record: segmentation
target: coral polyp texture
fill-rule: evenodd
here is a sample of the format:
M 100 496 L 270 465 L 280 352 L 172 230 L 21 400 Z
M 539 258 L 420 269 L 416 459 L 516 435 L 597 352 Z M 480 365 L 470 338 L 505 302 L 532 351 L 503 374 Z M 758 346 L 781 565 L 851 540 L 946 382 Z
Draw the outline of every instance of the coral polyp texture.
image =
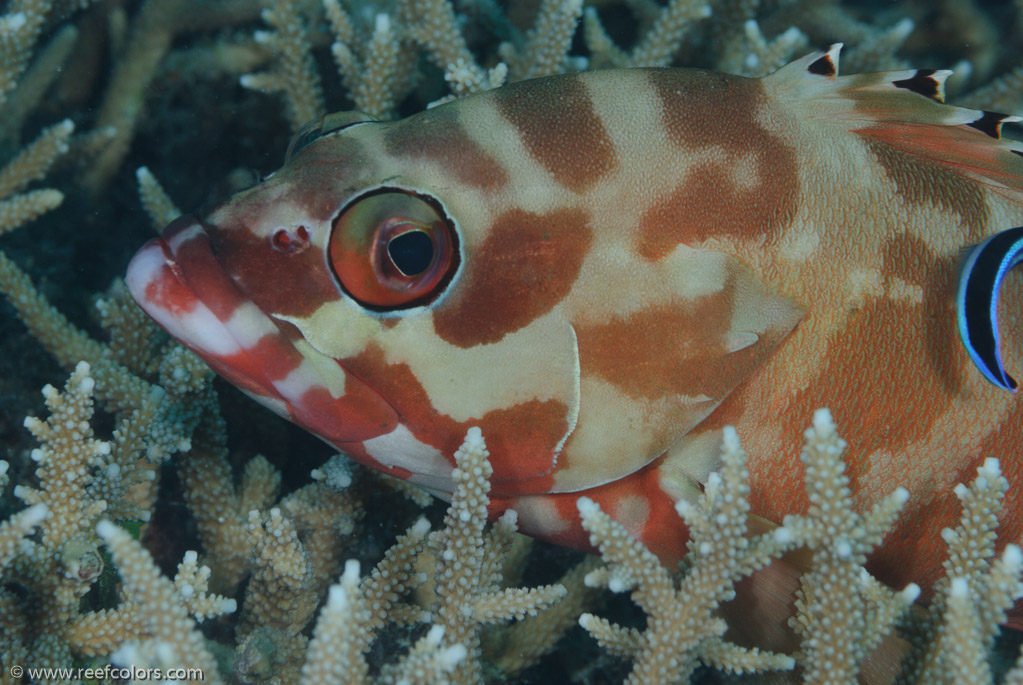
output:
M 748 672 L 779 682 L 1023 683 L 1017 637 L 1000 627 L 1023 592 L 1020 541 L 998 540 L 1007 498 L 1023 484 L 1007 482 L 1001 468 L 1022 458 L 1010 452 L 960 472 L 950 498 L 963 512 L 933 546 L 946 551 L 942 577 L 931 587 L 887 587 L 872 574 L 871 555 L 904 513 L 914 488 L 897 480 L 869 494 L 853 457 L 869 447 L 845 442 L 827 410 L 797 419 L 808 424 L 797 475 L 807 506 L 769 521 L 755 515 L 742 434 L 727 426 L 702 483 L 676 505 L 690 533 L 681 567 L 667 567 L 636 536 L 621 508 L 583 496 L 572 500 L 596 555 L 562 549 L 520 536 L 514 510 L 488 520 L 493 474 L 486 431 L 470 426 L 456 452 L 449 503 L 433 501 L 414 485 L 358 466 L 219 382 L 195 354 L 174 342 L 134 305 L 119 277 L 136 247 L 185 209 L 220 200 L 276 170 L 293 133 L 331 111 L 355 109 L 384 121 L 529 78 L 613 67 L 691 66 L 756 77 L 770 73 L 815 48 L 844 41 L 847 73 L 955 66 L 945 85 L 950 101 L 963 106 L 1023 113 L 1023 4 L 909 1 L 876 10 L 845 2 L 730 0 L 543 0 L 510 3 L 395 0 L 12 0 L 0 7 L 0 289 L 6 297 L 0 319 L 0 683 L 86 681 L 86 676 L 33 669 L 183 668 L 206 681 L 250 683 L 737 682 Z M 751 589 L 770 586 L 778 598 L 770 613 L 749 603 Z

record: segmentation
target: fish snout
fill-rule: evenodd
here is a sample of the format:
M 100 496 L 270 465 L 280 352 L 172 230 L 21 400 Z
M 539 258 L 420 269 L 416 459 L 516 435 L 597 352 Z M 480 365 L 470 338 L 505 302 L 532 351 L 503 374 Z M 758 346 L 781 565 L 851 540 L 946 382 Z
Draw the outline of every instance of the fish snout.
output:
M 265 312 L 247 297 L 217 258 L 205 227 L 195 216 L 185 215 L 170 223 L 161 236 L 146 243 L 131 260 L 125 280 L 130 293 L 141 308 L 167 332 L 202 358 L 214 371 L 270 409 L 336 445 L 360 441 L 390 432 L 399 423 L 394 409 L 371 388 L 306 342 L 292 325 L 281 322 Z

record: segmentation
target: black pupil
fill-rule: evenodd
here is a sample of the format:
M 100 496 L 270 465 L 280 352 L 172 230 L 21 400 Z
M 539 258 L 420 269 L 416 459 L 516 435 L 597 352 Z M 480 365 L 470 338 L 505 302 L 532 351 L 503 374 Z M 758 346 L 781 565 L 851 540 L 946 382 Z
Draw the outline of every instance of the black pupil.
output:
M 423 231 L 413 230 L 396 236 L 389 241 L 387 247 L 388 253 L 394 265 L 406 276 L 415 276 L 425 271 L 431 264 L 433 257 L 433 245 L 430 236 Z

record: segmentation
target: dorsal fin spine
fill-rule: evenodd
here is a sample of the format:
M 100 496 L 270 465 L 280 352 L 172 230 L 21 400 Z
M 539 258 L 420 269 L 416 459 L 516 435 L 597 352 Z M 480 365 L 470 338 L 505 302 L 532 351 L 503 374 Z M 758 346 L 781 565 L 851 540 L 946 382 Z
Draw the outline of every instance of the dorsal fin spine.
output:
M 890 81 L 897 88 L 902 88 L 921 95 L 939 103 L 945 103 L 945 93 L 944 86 L 947 79 L 953 72 L 949 70 L 920 69 L 915 71 L 911 77 Z
M 1007 115 L 989 111 L 982 111 L 979 117 L 966 125 L 976 129 L 997 140 L 1001 140 L 1001 134 L 1002 124 L 1007 123 L 1020 122 L 1023 118 L 1013 115 Z
M 838 77 L 839 56 L 844 43 L 833 43 L 827 50 L 813 54 L 805 58 L 809 62 L 805 68 L 808 73 L 833 79 Z

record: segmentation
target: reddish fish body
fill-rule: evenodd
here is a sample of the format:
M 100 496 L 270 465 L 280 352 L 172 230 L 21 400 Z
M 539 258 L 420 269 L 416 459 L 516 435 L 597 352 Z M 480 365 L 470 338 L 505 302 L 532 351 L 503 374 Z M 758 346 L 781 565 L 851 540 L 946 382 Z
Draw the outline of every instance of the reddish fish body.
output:
M 813 409 L 829 407 L 850 446 L 848 470 L 863 508 L 902 485 L 912 494 L 898 527 L 871 561 L 889 583 L 930 585 L 941 567 L 941 529 L 952 524 L 960 508 L 951 491 L 986 457 L 997 456 L 1010 482 L 1020 482 L 1023 403 L 982 376 L 957 331 L 958 253 L 1023 221 L 1023 161 L 1018 144 L 1000 138 L 996 116 L 937 104 L 943 73 L 909 71 L 837 78 L 834 50 L 806 58 L 760 80 L 689 70 L 628 70 L 585 73 L 524 82 L 459 100 L 391 124 L 352 114 L 330 116 L 299 138 L 282 170 L 201 218 L 181 218 L 139 252 L 129 269 L 128 284 L 143 309 L 223 375 L 268 407 L 317 434 L 353 458 L 442 494 L 452 491 L 453 455 L 469 426 L 481 426 L 492 456 L 494 509 L 516 508 L 525 533 L 586 548 L 574 503 L 581 494 L 591 497 L 667 561 L 684 553 L 686 534 L 671 502 L 693 496 L 718 464 L 722 426 L 735 425 L 750 455 L 753 512 L 771 522 L 806 509 L 798 450 Z M 1020 279 L 1010 274 L 1000 290 L 1001 355 L 1007 368 L 1023 368 Z M 1019 540 L 1023 518 L 1018 486 L 1010 494 L 1001 538 Z

